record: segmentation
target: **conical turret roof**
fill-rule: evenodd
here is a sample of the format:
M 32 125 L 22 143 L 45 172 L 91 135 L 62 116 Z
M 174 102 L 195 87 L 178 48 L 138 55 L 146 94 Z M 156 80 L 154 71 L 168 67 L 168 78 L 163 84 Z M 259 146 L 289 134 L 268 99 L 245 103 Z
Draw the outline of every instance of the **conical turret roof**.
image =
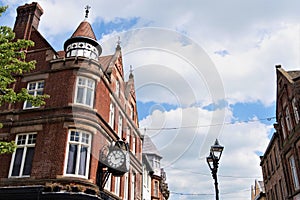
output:
M 98 57 L 101 54 L 102 50 L 102 49 L 97 40 L 91 25 L 87 20 L 85 20 L 81 22 L 75 31 L 72 35 L 64 44 L 64 50 L 66 51 L 67 46 L 75 42 L 87 42 L 89 43 L 98 49 L 99 54 Z
M 71 38 L 78 37 L 85 37 L 93 39 L 93 40 L 97 40 L 93 30 L 90 23 L 88 21 L 84 20 L 85 21 L 82 21 L 75 31 L 71 37 Z

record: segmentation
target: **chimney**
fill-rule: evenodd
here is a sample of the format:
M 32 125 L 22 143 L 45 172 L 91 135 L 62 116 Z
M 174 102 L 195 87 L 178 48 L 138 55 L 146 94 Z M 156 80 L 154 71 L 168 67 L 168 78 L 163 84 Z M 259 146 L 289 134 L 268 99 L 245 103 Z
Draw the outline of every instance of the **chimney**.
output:
M 41 15 L 43 14 L 43 10 L 37 2 L 34 2 L 30 4 L 26 4 L 17 8 L 17 15 L 14 27 L 14 31 L 16 35 L 16 39 L 30 39 L 31 33 L 33 27 L 37 31 Z

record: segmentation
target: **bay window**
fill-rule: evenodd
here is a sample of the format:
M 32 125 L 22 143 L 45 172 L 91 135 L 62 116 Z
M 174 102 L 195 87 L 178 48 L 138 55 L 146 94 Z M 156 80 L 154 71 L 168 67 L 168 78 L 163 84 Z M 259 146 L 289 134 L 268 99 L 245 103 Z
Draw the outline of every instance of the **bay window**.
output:
M 75 103 L 85 105 L 91 107 L 93 107 L 94 95 L 95 85 L 95 81 L 91 79 L 83 77 L 78 77 L 77 79 L 76 88 Z
M 66 158 L 65 165 L 65 173 L 66 175 L 70 175 L 81 176 L 86 178 L 88 177 L 89 165 L 90 157 L 91 141 L 92 137 L 91 134 L 83 131 L 77 130 L 70 130 L 69 132 Z

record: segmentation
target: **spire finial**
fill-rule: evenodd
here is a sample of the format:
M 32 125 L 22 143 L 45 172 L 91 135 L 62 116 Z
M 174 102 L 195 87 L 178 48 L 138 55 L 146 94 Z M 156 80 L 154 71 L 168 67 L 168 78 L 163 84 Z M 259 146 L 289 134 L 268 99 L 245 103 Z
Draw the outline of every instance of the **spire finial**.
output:
M 91 7 L 92 6 L 86 5 L 85 8 L 85 18 L 88 18 L 89 10 Z
M 117 43 L 116 50 L 121 50 L 121 45 L 120 47 L 121 42 L 120 37 L 119 35 L 118 38 Z
M 120 46 L 121 42 L 120 36 L 118 36 L 117 45 Z
M 133 79 L 133 70 L 134 72 L 132 65 L 130 65 L 130 69 L 129 73 L 130 71 L 129 78 L 129 79 Z
M 133 71 L 133 68 L 131 64 L 130 66 L 130 71 L 131 75 Z

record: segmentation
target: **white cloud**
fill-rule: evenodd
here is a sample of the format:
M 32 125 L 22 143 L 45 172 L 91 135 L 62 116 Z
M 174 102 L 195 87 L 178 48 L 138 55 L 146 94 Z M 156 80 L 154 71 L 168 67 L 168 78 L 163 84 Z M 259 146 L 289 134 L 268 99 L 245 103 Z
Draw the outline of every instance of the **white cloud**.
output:
M 273 2 L 259 1 L 243 2 L 232 0 L 224 2 L 215 1 L 204 2 L 198 1 L 176 2 L 169 0 L 163 2 L 131 1 L 122 2 L 118 0 L 110 1 L 94 1 L 86 0 L 76 4 L 69 0 L 63 1 L 54 0 L 50 1 L 38 0 L 45 12 L 41 19 L 40 29 L 43 34 L 53 42 L 56 35 L 65 36 L 64 40 L 72 33 L 84 17 L 84 6 L 88 4 L 92 6 L 89 21 L 93 22 L 102 20 L 106 22 L 113 21 L 118 18 L 125 18 L 139 17 L 138 24 L 134 27 L 141 28 L 147 26 L 152 26 L 176 30 L 192 38 L 194 43 L 201 45 L 216 66 L 226 89 L 226 96 L 234 102 L 260 101 L 269 106 L 274 100 L 274 90 L 270 89 L 275 82 L 274 69 L 275 64 L 282 63 L 286 69 L 295 68 L 299 63 L 299 13 L 296 9 L 300 3 L 296 1 L 291 1 L 287 4 L 279 1 Z M 213 53 L 221 50 L 229 52 L 229 56 L 219 57 Z M 152 41 L 154 37 L 145 35 L 143 41 Z M 16 7 L 17 1 L 2 1 Z M 131 46 L 125 38 L 122 45 Z M 167 40 L 170 46 L 171 40 Z M 125 60 L 133 61 L 125 58 Z
M 253 184 L 255 179 L 260 179 L 261 175 L 260 160 L 257 151 L 264 151 L 269 141 L 268 134 L 273 128 L 259 122 L 238 123 L 225 125 L 213 138 L 208 135 L 211 128 L 217 124 L 212 124 L 211 120 L 214 112 L 221 112 L 219 111 L 209 111 L 194 107 L 183 109 L 179 108 L 168 112 L 155 112 L 150 116 L 140 122 L 140 126 L 149 128 L 146 132 L 157 146 L 158 149 L 163 156 L 162 165 L 166 171 L 170 189 L 173 192 L 172 199 L 191 199 L 191 195 L 181 195 L 175 193 L 195 194 L 194 198 L 201 196 L 201 199 L 211 199 L 214 193 L 213 188 L 213 181 L 207 164 L 205 159 L 208 154 L 210 146 L 214 143 L 214 140 L 217 136 L 221 145 L 225 146 L 223 154 L 221 158 L 219 169 L 219 182 L 222 199 L 230 199 L 234 196 L 235 198 L 244 199 L 249 197 L 251 184 Z M 229 122 L 233 120 L 232 111 L 226 110 L 226 117 L 224 122 Z M 151 127 L 156 128 L 163 128 L 159 130 L 151 130 Z M 178 129 L 167 129 L 171 127 L 182 127 Z
M 215 64 L 223 79 L 226 93 L 226 96 L 234 102 L 251 102 L 260 101 L 269 106 L 275 99 L 275 64 L 282 64 L 285 69 L 297 69 L 296 65 L 299 65 L 299 25 L 287 24 L 271 32 L 258 43 L 255 41 L 251 41 L 251 38 L 245 37 L 240 44 L 248 43 L 249 47 L 245 50 L 237 47 L 232 47 L 232 45 L 227 46 L 230 55 L 223 57 L 216 55 L 211 56 Z

